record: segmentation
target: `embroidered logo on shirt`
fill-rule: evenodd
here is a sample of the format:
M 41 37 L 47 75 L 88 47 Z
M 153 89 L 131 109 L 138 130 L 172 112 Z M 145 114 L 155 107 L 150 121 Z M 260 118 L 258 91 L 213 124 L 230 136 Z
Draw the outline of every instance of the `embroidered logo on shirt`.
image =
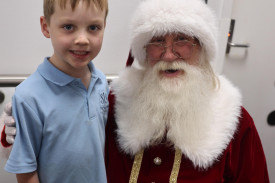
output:
M 108 103 L 109 105 L 108 100 L 108 96 L 106 92 L 104 91 L 100 91 L 99 94 L 100 98 L 99 99 L 101 109 L 105 112 L 108 111 Z

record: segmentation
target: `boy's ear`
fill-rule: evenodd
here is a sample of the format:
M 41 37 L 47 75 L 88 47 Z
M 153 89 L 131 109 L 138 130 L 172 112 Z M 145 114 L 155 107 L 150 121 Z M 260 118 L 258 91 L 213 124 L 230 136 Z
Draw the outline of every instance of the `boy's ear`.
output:
M 43 34 L 46 38 L 50 38 L 50 35 L 48 27 L 49 26 L 44 16 L 41 16 L 40 19 L 41 30 Z

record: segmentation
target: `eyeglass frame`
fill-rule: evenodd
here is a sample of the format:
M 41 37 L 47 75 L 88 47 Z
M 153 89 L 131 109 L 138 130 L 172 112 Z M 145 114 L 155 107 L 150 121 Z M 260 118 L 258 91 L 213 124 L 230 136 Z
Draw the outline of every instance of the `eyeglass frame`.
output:
M 154 61 L 158 61 L 161 60 L 163 56 L 166 52 L 168 47 L 171 47 L 172 45 L 172 50 L 173 54 L 179 58 L 180 59 L 184 59 L 179 53 L 178 55 L 174 49 L 174 45 L 177 43 L 182 42 L 186 42 L 191 43 L 192 48 L 198 45 L 196 44 L 198 43 L 195 43 L 190 40 L 189 41 L 190 37 L 189 39 L 176 41 L 172 41 L 174 42 L 170 45 L 169 46 L 165 45 L 165 43 L 150 42 L 145 45 L 144 48 L 145 50 L 146 48 L 146 58 L 147 56 L 147 49 L 148 45 L 158 45 L 162 47 L 163 49 L 163 54 L 162 52 L 159 58 L 159 59 L 154 60 L 156 59 L 152 60 Z M 191 39 L 196 41 L 196 38 L 191 38 Z M 186 37 L 188 38 L 187 35 Z

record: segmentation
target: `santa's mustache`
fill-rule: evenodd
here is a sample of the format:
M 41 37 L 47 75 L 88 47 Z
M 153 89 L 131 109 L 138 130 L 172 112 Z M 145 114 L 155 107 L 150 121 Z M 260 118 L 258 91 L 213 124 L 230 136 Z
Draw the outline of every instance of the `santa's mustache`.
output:
M 171 73 L 179 71 L 181 71 L 185 73 L 188 73 L 195 68 L 196 69 L 200 70 L 201 68 L 201 67 L 193 65 L 191 65 L 187 63 L 183 60 L 169 61 L 170 62 L 161 60 L 153 66 L 153 72 L 156 73 L 160 72 L 160 71 L 164 72 Z
M 164 61 L 160 60 L 162 61 L 160 61 L 154 66 L 160 70 L 170 70 L 168 69 L 175 70 L 181 70 L 186 68 L 187 63 L 183 60 L 177 61 L 179 60 L 170 62 Z

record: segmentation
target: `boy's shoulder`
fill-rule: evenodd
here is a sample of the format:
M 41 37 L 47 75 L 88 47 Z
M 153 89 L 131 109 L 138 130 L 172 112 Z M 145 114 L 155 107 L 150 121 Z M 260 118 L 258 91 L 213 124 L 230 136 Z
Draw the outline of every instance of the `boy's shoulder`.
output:
M 30 95 L 32 93 L 38 90 L 40 91 L 45 89 L 46 88 L 42 87 L 45 79 L 36 71 L 28 77 L 17 86 L 15 92 L 17 95 L 18 93 Z
M 48 88 L 50 88 L 46 86 L 50 83 L 46 81 L 53 81 L 50 79 L 54 79 L 56 80 L 63 77 L 58 75 L 58 71 L 54 66 L 49 63 L 48 58 L 44 58 L 44 61 L 38 66 L 36 71 L 29 76 L 29 77 L 19 84 L 16 88 L 16 93 L 20 92 L 22 93 L 31 91 L 32 93 L 36 92 L 40 92 L 45 93 Z M 27 94 L 25 95 L 29 95 L 31 94 Z

